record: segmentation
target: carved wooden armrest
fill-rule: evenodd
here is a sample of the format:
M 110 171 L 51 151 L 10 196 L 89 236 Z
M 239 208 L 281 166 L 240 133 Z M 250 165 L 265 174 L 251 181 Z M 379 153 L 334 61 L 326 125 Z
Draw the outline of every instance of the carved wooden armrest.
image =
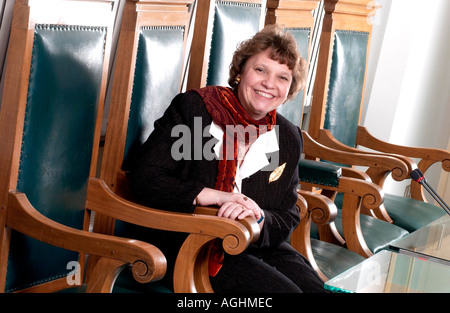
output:
M 357 172 L 343 171 L 343 175 L 339 177 L 339 181 L 337 185 L 333 186 L 327 185 L 321 185 L 316 182 L 308 182 L 300 181 L 300 185 L 312 188 L 318 188 L 322 189 L 322 194 L 333 200 L 336 193 L 343 193 L 342 216 L 342 225 L 345 239 L 345 243 L 349 249 L 356 252 L 365 257 L 370 257 L 372 253 L 368 247 L 362 234 L 360 223 L 361 205 L 370 210 L 376 210 L 383 202 L 384 198 L 384 194 L 381 188 L 372 182 L 358 178 L 346 177 L 344 173 L 353 173 L 350 175 L 355 176 Z M 344 244 L 344 239 L 340 236 L 335 227 L 332 224 L 324 226 L 318 226 L 321 240 L 335 243 Z
M 329 147 L 312 139 L 308 133 L 303 131 L 304 147 L 304 153 L 309 156 L 336 163 L 360 166 L 364 166 L 375 169 L 379 179 L 384 181 L 384 178 L 391 174 L 394 180 L 399 181 L 409 178 L 409 174 L 412 167 L 415 167 L 413 162 L 408 159 L 402 159 L 395 156 L 376 154 L 357 151 L 345 151 Z M 375 182 L 374 178 L 371 179 Z
M 312 249 L 311 244 L 310 232 L 311 222 L 313 222 L 318 225 L 324 225 L 333 222 L 337 214 L 337 209 L 334 203 L 328 198 L 310 191 L 298 190 L 298 194 L 297 206 L 300 212 L 300 223 L 296 229 L 291 233 L 291 245 L 304 256 L 307 258 L 322 280 L 324 281 L 329 280 L 321 271 L 315 260 Z
M 215 216 L 212 211 L 202 207 L 194 214 L 170 212 L 151 208 L 137 204 L 122 198 L 110 190 L 104 182 L 91 177 L 88 188 L 88 208 L 103 215 L 145 227 L 169 231 L 182 232 L 190 234 L 181 248 L 176 262 L 174 274 L 174 287 L 176 292 L 212 292 L 209 282 L 209 278 L 205 273 L 207 259 L 199 256 L 205 252 L 211 241 L 218 238 L 222 239 L 222 246 L 225 252 L 232 255 L 242 253 L 253 240 L 258 240 L 259 234 L 259 228 L 254 218 L 249 218 L 242 222 Z M 256 231 L 255 223 L 258 231 Z
M 236 220 L 236 222 L 240 223 L 245 226 L 248 230 L 250 234 L 250 243 L 254 243 L 255 242 L 259 239 L 260 233 L 260 228 L 257 222 L 256 221 L 255 217 L 251 216 L 241 220 Z M 211 207 L 197 206 L 194 212 L 195 214 L 204 215 L 217 216 L 218 208 Z
M 161 279 L 166 274 L 166 259 L 160 250 L 152 245 L 144 242 L 106 235 L 98 234 L 72 228 L 56 222 L 39 213 L 30 203 L 26 195 L 20 192 L 10 192 L 8 200 L 7 223 L 8 227 L 41 241 L 58 247 L 101 257 L 100 261 L 89 281 L 87 288 L 87 292 L 111 292 L 115 279 L 123 267 L 129 264 L 131 265 L 134 278 L 139 282 L 144 283 Z M 99 274 L 98 266 L 103 266 Z
M 439 149 L 415 147 L 412 147 L 396 145 L 380 140 L 371 135 L 365 127 L 359 126 L 358 129 L 356 141 L 357 144 L 377 151 L 388 153 L 392 153 L 405 156 L 412 158 L 416 158 L 420 159 L 418 166 L 419 170 L 424 174 L 430 166 L 436 163 L 441 163 L 442 169 L 450 173 L 450 152 L 445 150 Z M 423 189 L 421 185 L 414 181 L 412 181 L 411 188 L 411 198 L 427 202 L 423 194 Z

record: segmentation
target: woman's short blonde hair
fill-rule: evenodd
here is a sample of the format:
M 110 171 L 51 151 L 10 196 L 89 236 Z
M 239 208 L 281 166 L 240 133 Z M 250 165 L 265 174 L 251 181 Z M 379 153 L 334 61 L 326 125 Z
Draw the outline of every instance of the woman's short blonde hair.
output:
M 293 76 L 292 82 L 288 93 L 287 100 L 293 98 L 305 86 L 307 77 L 307 62 L 300 54 L 297 47 L 297 43 L 292 34 L 276 24 L 267 25 L 267 26 L 250 39 L 246 40 L 239 44 L 233 56 L 232 62 L 230 66 L 230 73 L 228 83 L 233 87 L 236 83 L 236 78 L 243 70 L 248 59 L 252 56 L 270 48 L 270 57 L 274 60 L 287 65 L 292 72 Z

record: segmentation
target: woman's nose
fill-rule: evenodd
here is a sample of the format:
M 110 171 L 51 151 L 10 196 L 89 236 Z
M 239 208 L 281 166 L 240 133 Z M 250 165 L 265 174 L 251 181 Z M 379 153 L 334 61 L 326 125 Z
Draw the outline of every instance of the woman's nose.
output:
M 273 76 L 271 75 L 267 75 L 269 76 L 266 76 L 264 80 L 262 82 L 263 86 L 267 88 L 273 88 L 273 87 L 275 83 L 274 83 L 275 81 Z

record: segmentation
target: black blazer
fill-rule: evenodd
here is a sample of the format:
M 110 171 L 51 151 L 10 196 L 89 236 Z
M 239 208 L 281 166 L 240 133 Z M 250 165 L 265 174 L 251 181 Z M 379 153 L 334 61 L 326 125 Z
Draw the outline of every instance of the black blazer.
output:
M 212 119 L 206 109 L 201 97 L 196 92 L 187 92 L 176 96 L 162 117 L 155 122 L 155 128 L 147 140 L 138 150 L 133 152 L 125 163 L 132 192 L 146 205 L 166 210 L 192 213 L 195 208 L 192 204 L 195 198 L 204 187 L 214 188 L 218 167 L 218 159 L 209 160 L 199 157 L 203 152 L 198 150 L 202 148 L 215 137 L 199 136 L 195 138 L 194 133 L 203 130 L 212 123 Z M 279 179 L 269 183 L 270 171 L 263 169 L 242 181 L 242 193 L 253 199 L 265 211 L 265 223 L 259 241 L 253 245 L 259 247 L 277 246 L 288 239 L 291 232 L 299 223 L 299 213 L 296 207 L 298 179 L 297 165 L 302 151 L 302 138 L 300 129 L 278 114 L 276 120 L 278 127 L 279 149 L 279 165 L 286 163 L 285 169 Z M 186 134 L 175 131 L 172 135 L 172 129 L 179 130 L 190 130 L 191 149 L 190 153 L 191 159 L 178 161 L 173 159 L 172 155 L 174 144 L 179 149 L 181 137 Z M 173 239 L 169 236 L 162 236 L 173 243 Z M 189 156 L 189 151 L 183 150 L 184 155 Z M 210 148 L 215 145 L 209 144 L 205 146 Z M 198 137 L 202 137 L 201 144 Z

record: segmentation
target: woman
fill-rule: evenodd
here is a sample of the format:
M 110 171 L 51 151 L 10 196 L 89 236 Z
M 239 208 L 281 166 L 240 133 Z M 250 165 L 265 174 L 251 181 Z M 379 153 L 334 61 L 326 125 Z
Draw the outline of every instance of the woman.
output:
M 299 54 L 294 37 L 277 26 L 271 25 L 240 45 L 233 56 L 229 81 L 232 88 L 212 86 L 189 91 L 176 96 L 162 118 L 155 122 L 155 129 L 141 149 L 128 163 L 130 186 L 136 196 L 150 206 L 162 209 L 193 213 L 196 205 L 219 207 L 218 216 L 233 219 L 241 219 L 254 214 L 261 230 L 260 238 L 243 253 L 237 256 L 223 255 L 219 249 L 210 262 L 211 284 L 216 292 L 323 292 L 323 284 L 306 260 L 287 243 L 289 235 L 299 222 L 299 213 L 296 207 L 298 178 L 297 166 L 302 150 L 302 139 L 300 130 L 276 112 L 276 108 L 295 95 L 304 86 L 306 77 L 306 62 Z M 164 238 L 159 245 L 168 259 L 168 268 L 172 268 L 177 253 L 185 235 L 171 233 L 151 238 Z M 190 129 L 190 138 L 179 138 L 179 129 Z M 202 134 L 201 145 L 196 144 L 200 139 L 195 134 Z M 184 143 L 193 143 L 187 150 Z M 274 175 L 275 168 L 279 175 Z

